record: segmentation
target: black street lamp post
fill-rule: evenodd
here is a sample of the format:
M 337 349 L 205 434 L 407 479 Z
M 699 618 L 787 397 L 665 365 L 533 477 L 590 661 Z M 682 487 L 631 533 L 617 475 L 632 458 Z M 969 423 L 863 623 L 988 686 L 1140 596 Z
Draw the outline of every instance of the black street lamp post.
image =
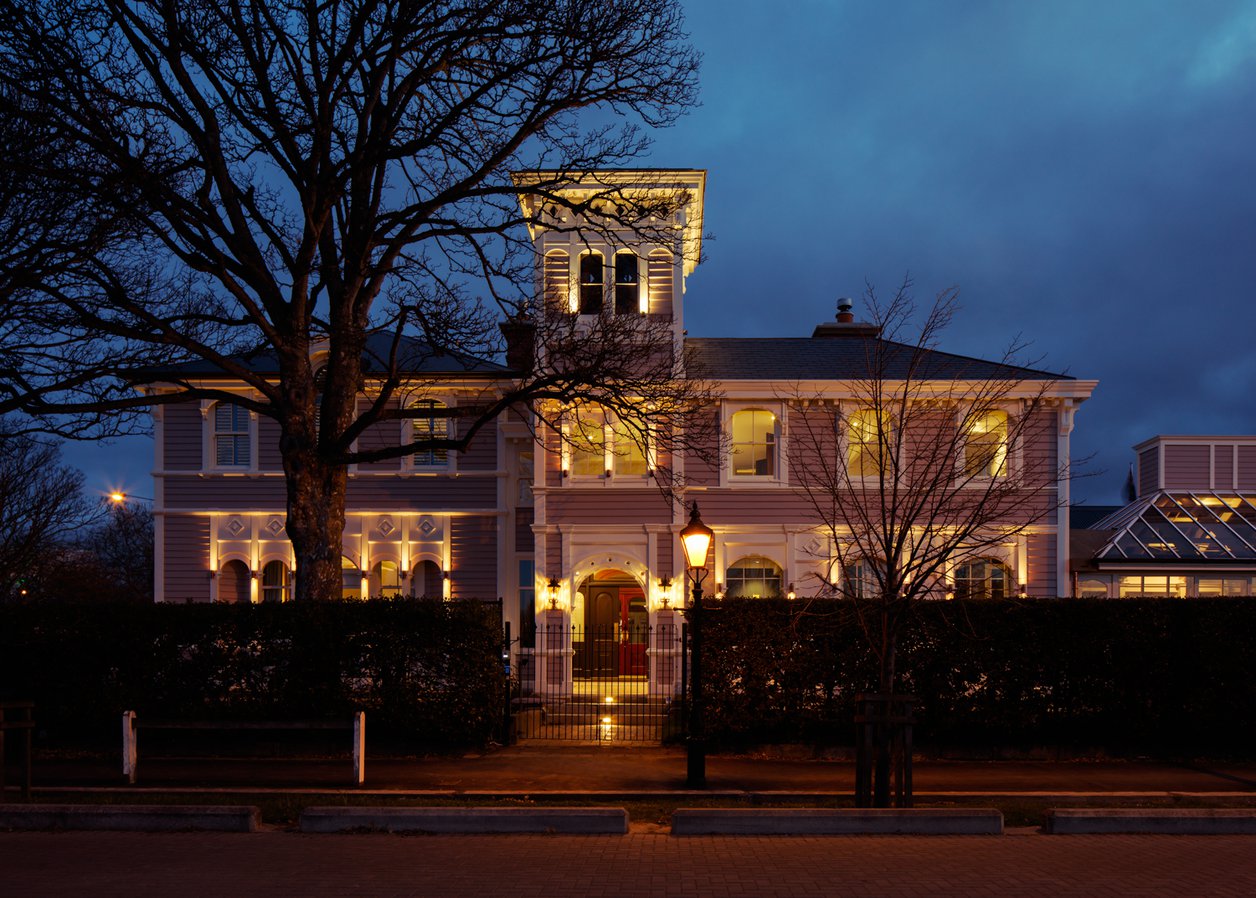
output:
M 688 614 L 691 648 L 690 670 L 691 674 L 689 735 L 687 741 L 687 787 L 691 789 L 706 789 L 706 748 L 702 672 L 702 584 L 707 575 L 706 564 L 714 532 L 701 521 L 696 501 L 692 505 L 690 522 L 680 532 L 691 588 L 691 596 Z

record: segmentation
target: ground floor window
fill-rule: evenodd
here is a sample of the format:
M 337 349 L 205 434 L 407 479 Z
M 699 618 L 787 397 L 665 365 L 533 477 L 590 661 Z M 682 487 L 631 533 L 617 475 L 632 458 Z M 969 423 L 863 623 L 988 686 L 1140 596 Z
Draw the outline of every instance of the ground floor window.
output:
M 1078 596 L 1085 598 L 1106 598 L 1108 590 L 1106 582 L 1095 579 L 1085 579 L 1078 582 Z
M 1206 578 L 1200 577 L 1197 581 L 1197 590 L 1196 594 L 1200 597 L 1238 597 L 1256 594 L 1253 588 L 1253 578 L 1242 577 Z
M 1001 599 L 1009 597 L 1012 593 L 1012 577 L 1010 569 L 1005 563 L 992 559 L 978 559 L 956 566 L 955 571 L 955 599 Z
M 356 600 L 361 598 L 361 584 L 362 580 L 361 573 L 357 565 L 348 556 L 342 556 L 342 599 Z
M 1119 596 L 1123 598 L 1145 596 L 1163 596 L 1181 598 L 1187 596 L 1187 576 L 1156 576 L 1128 575 L 1119 577 Z
M 375 596 L 393 598 L 400 596 L 403 592 L 399 568 L 395 561 L 383 560 L 374 565 L 371 572 L 370 585 L 370 595 Z
M 750 597 L 781 596 L 783 579 L 781 567 L 771 560 L 761 556 L 750 556 L 740 560 L 726 570 L 725 593 L 728 597 Z
M 261 600 L 265 603 L 279 603 L 291 600 L 291 576 L 288 568 L 282 561 L 271 561 L 264 566 L 262 574 L 261 593 Z

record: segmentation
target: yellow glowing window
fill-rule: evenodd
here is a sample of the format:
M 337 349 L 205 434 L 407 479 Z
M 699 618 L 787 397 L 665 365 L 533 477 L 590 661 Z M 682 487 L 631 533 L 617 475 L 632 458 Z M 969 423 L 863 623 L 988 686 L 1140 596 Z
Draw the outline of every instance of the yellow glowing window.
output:
M 643 447 L 647 445 L 647 435 L 632 423 L 617 418 L 612 429 L 612 438 L 613 468 L 615 476 L 645 476 L 648 469 L 647 457 Z
M 571 473 L 575 476 L 600 476 L 606 473 L 606 448 L 605 415 L 602 409 L 586 406 L 575 411 L 568 432 L 568 438 L 571 442 Z
M 1006 412 L 994 410 L 976 416 L 969 426 L 964 448 L 964 472 L 967 477 L 1004 477 L 1007 473 L 1007 461 L 1008 417 Z
M 760 410 L 741 410 L 732 415 L 732 448 L 733 474 L 739 476 L 753 476 L 774 477 L 776 467 L 776 418 L 771 412 Z
M 879 477 L 883 471 L 884 447 L 877 411 L 874 407 L 855 410 L 848 418 L 848 448 L 849 474 L 853 477 Z

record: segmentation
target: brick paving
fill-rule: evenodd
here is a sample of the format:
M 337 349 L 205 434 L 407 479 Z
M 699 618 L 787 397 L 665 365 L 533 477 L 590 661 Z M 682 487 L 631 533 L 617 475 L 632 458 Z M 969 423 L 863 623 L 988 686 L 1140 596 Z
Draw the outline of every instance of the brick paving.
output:
M 997 837 L 766 837 L 684 838 L 639 831 L 626 836 L 314 836 L 278 831 L 255 834 L 0 833 L 0 893 L 9 896 L 89 895 L 95 898 L 162 896 L 286 896 L 378 898 L 500 895 L 523 898 L 638 898 L 737 896 L 805 898 L 809 896 L 966 896 L 1036 896 L 1100 898 L 1107 896 L 1251 896 L 1256 894 L 1256 837 L 1072 836 L 1013 834 Z

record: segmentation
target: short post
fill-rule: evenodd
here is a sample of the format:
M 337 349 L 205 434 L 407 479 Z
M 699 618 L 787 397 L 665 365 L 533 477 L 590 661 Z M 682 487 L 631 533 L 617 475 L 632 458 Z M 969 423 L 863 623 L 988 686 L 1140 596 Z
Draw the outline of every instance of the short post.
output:
M 360 785 L 364 783 L 365 756 L 365 713 L 360 711 L 354 714 L 353 723 L 353 752 L 354 780 L 355 784 Z
M 122 715 L 122 772 L 128 784 L 135 785 L 137 776 L 137 748 L 136 711 L 125 711 Z

